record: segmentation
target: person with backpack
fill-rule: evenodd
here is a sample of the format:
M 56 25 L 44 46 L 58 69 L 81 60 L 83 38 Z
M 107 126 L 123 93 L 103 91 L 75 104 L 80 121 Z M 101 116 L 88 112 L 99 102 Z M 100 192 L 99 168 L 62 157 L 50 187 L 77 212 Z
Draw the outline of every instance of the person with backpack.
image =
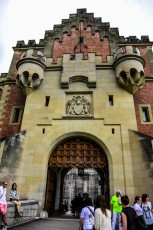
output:
M 93 224 L 91 223 L 94 223 L 94 207 L 93 209 L 91 198 L 86 198 L 84 201 L 84 206 L 85 206 L 82 210 L 80 216 L 80 221 L 79 230 L 93 230 Z M 92 218 L 92 222 L 91 220 Z

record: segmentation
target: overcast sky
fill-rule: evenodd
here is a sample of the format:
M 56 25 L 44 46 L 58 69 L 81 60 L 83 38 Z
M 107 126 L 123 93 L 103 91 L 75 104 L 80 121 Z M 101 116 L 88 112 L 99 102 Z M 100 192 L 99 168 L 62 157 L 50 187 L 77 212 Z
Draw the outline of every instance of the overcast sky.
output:
M 35 39 L 38 44 L 40 38 L 41 39 L 44 38 L 45 30 L 52 30 L 55 24 L 60 24 L 63 19 L 68 19 L 70 14 L 76 13 L 78 9 L 82 8 L 86 8 L 88 13 L 94 13 L 94 17 L 101 17 L 103 22 L 110 22 L 110 27 L 118 27 L 121 36 L 136 36 L 141 39 L 141 35 L 149 35 L 150 40 L 153 41 L 153 0 L 41 0 L 0 0 L 0 73 L 4 73 L 8 72 L 10 64 L 12 59 L 13 51 L 12 47 L 16 45 L 17 41 L 22 40 L 27 44 L 28 40 Z

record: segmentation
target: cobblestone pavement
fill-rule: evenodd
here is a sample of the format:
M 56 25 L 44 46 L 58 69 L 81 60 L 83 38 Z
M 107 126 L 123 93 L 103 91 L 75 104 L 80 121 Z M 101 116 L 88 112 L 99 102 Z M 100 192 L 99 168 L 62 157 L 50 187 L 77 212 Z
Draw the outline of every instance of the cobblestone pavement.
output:
M 39 219 L 28 222 L 21 225 L 19 225 L 12 227 L 8 228 L 11 230 L 78 230 L 79 226 L 79 219 L 71 219 L 50 218 L 46 219 Z

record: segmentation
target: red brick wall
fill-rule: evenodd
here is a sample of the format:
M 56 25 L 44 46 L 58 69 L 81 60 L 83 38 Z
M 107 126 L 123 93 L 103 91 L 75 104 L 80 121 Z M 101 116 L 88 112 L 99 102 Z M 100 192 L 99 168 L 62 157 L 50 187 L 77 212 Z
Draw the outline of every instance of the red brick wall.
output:
M 150 65 L 151 61 L 148 54 L 147 49 L 147 47 L 143 46 L 144 47 L 139 46 L 138 48 L 139 48 L 141 55 L 144 59 L 145 61 L 145 66 L 144 71 L 145 77 L 151 77 L 151 66 Z
M 84 59 L 87 59 L 88 53 L 93 52 L 97 54 L 95 55 L 100 55 L 102 58 L 102 62 L 106 62 L 107 58 L 107 55 L 110 55 L 109 38 L 107 37 L 102 38 L 104 39 L 100 39 L 100 34 L 97 30 L 93 35 L 91 26 L 89 26 L 85 29 L 84 30 L 83 23 L 82 21 L 80 25 L 81 27 L 81 32 L 74 27 L 71 28 L 71 33 L 69 36 L 67 32 L 63 34 L 62 41 L 59 41 L 59 38 L 55 39 L 53 45 L 52 56 L 55 63 L 57 60 L 57 58 L 62 57 L 63 54 L 65 53 L 72 54 L 76 53 L 80 53 L 80 50 L 84 55 Z M 80 47 L 80 44 L 78 44 L 79 39 L 78 41 L 80 34 L 83 38 L 84 36 L 84 41 L 81 45 Z
M 13 133 L 21 131 L 20 130 L 20 125 L 13 125 L 9 124 L 10 120 L 10 118 L 13 106 L 24 106 L 25 104 L 25 97 L 21 92 L 21 91 L 16 85 L 12 85 L 10 89 L 7 91 L 9 91 L 9 95 L 6 98 L 6 102 L 5 100 L 6 105 L 3 109 L 3 113 L 2 114 L 3 118 L 2 125 L 0 126 L 2 130 L 1 129 L 0 137 L 4 137 L 8 135 Z
M 139 104 L 149 104 L 151 108 L 152 115 L 153 117 L 153 82 L 146 82 L 144 85 L 144 87 L 135 93 L 134 96 L 135 109 L 137 122 L 138 127 L 138 131 L 144 134 L 148 135 L 153 136 L 153 124 L 141 124 L 140 113 L 139 108 Z

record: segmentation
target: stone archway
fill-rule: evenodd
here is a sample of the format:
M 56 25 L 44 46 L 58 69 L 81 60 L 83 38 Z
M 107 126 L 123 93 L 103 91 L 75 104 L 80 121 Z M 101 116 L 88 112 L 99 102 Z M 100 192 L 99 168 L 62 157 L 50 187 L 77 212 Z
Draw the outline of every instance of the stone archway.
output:
M 45 210 L 50 214 L 52 214 L 55 207 L 55 203 L 56 195 L 60 199 L 62 195 L 63 176 L 69 169 L 74 168 L 91 168 L 96 169 L 100 176 L 101 180 L 102 193 L 109 199 L 109 184 L 108 165 L 108 161 L 106 155 L 104 151 L 98 144 L 93 141 L 86 138 L 80 137 L 74 137 L 62 141 L 56 146 L 51 155 L 48 162 L 48 171 L 46 191 L 45 206 Z M 56 190 L 60 190 L 59 194 L 57 195 L 56 191 Z M 58 188 L 57 184 L 60 184 Z M 61 173 L 60 175 L 59 177 L 59 173 Z M 59 182 L 60 179 L 60 183 Z

